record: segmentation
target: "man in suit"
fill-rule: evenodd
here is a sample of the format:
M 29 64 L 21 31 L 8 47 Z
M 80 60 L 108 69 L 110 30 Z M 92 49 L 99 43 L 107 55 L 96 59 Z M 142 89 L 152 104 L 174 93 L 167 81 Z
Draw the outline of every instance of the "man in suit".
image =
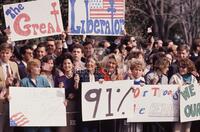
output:
M 7 94 L 4 94 L 4 93 L 0 95 L 5 95 L 5 96 L 3 99 L 1 97 L 0 102 L 0 125 L 2 132 L 12 132 L 13 130 L 13 128 L 9 127 L 9 106 L 8 101 L 6 95 L 7 97 L 8 93 L 8 90 L 9 86 L 15 86 L 15 85 L 20 78 L 18 70 L 18 67 L 16 63 L 11 61 L 10 60 L 10 59 L 12 55 L 13 49 L 12 45 L 11 45 L 7 43 L 2 43 L 0 46 L 0 82 L 0 88 L 1 94 L 2 92 L 2 90 L 6 90 L 6 92 Z
M 33 50 L 31 46 L 30 45 L 26 45 L 22 47 L 21 46 L 20 53 L 22 56 L 22 60 L 18 63 L 18 67 L 20 78 L 22 79 L 26 77 L 27 77 L 27 73 L 25 69 L 27 68 L 27 62 L 33 59 Z

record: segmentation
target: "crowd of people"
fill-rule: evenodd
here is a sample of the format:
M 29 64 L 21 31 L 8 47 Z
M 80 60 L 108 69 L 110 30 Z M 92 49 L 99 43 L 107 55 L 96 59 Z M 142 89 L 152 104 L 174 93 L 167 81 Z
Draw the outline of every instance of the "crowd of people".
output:
M 136 40 L 136 38 L 130 35 L 126 35 L 107 39 L 112 37 L 99 37 L 85 36 L 80 39 L 69 35 L 65 32 L 61 35 L 38 39 L 38 41 L 27 40 L 16 42 L 10 41 L 8 29 L 5 31 L 1 31 L 0 38 L 0 132 L 11 132 L 16 131 L 21 132 L 51 132 L 56 131 L 61 132 L 65 132 L 69 131 L 67 127 L 59 127 L 55 128 L 45 127 L 29 127 L 19 128 L 9 127 L 9 86 L 24 87 L 38 87 L 61 88 L 65 89 L 65 100 L 64 104 L 66 107 L 72 102 L 74 102 L 74 108 L 79 113 L 76 119 L 76 126 L 73 131 L 80 132 L 158 132 L 168 131 L 179 132 L 190 132 L 193 122 L 181 123 L 127 123 L 126 120 L 114 120 L 102 121 L 82 122 L 81 117 L 81 82 L 92 82 L 99 81 L 100 84 L 104 81 L 127 80 L 133 80 L 133 84 L 137 85 L 160 84 L 177 84 L 180 86 L 198 83 L 200 71 L 200 60 L 199 56 L 200 50 L 200 39 L 195 39 L 192 44 L 176 44 L 170 40 L 163 42 L 160 38 L 156 39 L 152 36 L 146 40 L 144 44 L 142 44 Z

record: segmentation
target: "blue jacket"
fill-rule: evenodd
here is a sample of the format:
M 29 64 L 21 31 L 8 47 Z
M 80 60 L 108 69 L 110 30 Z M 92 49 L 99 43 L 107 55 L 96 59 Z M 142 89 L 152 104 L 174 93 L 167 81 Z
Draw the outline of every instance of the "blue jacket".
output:
M 25 87 L 50 87 L 50 85 L 47 79 L 41 76 L 37 76 L 36 79 L 36 84 L 34 83 L 33 82 L 30 77 L 26 77 L 21 80 L 20 82 L 20 86 Z

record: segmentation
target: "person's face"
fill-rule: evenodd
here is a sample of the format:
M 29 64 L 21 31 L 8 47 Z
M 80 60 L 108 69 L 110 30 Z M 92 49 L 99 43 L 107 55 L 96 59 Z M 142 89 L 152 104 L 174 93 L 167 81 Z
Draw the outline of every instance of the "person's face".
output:
M 72 54 L 75 60 L 80 61 L 83 55 L 82 50 L 79 48 L 75 48 L 74 50 L 73 48 Z
M 41 47 L 37 49 L 36 54 L 37 58 L 40 59 L 42 59 L 45 55 L 46 57 L 47 51 L 46 53 L 45 47 Z
M 159 48 L 163 46 L 163 41 L 162 40 L 158 40 L 158 46 Z
M 178 58 L 176 59 L 182 59 L 187 58 L 189 54 L 186 50 L 181 50 L 183 51 L 178 51 L 177 54 Z
M 169 42 L 167 48 L 173 48 L 171 47 L 175 44 L 173 42 Z
M 142 68 L 135 68 L 131 70 L 132 76 L 136 79 L 142 76 L 143 75 L 143 71 Z
M 169 69 L 169 65 L 167 65 L 163 70 L 162 68 L 162 73 L 166 75 Z
M 89 45 L 84 46 L 84 52 L 86 57 L 89 56 L 93 55 L 94 51 L 94 49 L 92 45 L 91 44 L 87 44 Z
M 172 63 L 173 59 L 171 54 L 166 54 L 166 58 L 169 60 L 170 64 Z
M 107 63 L 107 68 L 109 72 L 111 72 L 115 71 L 117 67 L 117 63 L 115 59 L 111 58 L 110 58 Z
M 2 50 L 0 53 L 0 57 L 3 62 L 6 63 L 8 62 L 12 55 L 12 53 L 11 49 L 5 49 L 7 50 Z
M 137 47 L 137 45 L 135 37 L 131 37 L 129 41 L 127 46 L 132 48 Z
M 54 61 L 52 60 L 48 60 L 47 62 L 49 65 L 49 70 L 52 71 L 54 66 Z
M 122 56 L 125 57 L 126 57 L 128 53 L 126 49 L 126 45 L 123 45 L 122 49 L 121 50 Z
M 40 65 L 34 65 L 36 66 L 32 66 L 31 69 L 31 73 L 29 74 L 34 75 L 40 75 L 40 71 L 41 71 Z
M 93 72 L 95 70 L 96 66 L 96 61 L 94 59 L 90 58 L 86 65 L 86 67 L 89 71 Z
M 55 46 L 55 42 L 53 41 L 48 41 L 47 44 L 48 49 L 47 50 L 48 54 L 53 54 L 56 48 Z
M 26 62 L 31 61 L 29 60 L 33 59 L 33 50 L 29 49 L 26 49 L 25 53 L 23 57 Z
M 111 44 L 109 42 L 105 42 L 104 44 L 104 48 L 106 48 L 110 47 Z
M 200 52 L 200 43 L 198 44 L 197 44 L 196 48 L 197 52 Z
M 67 72 L 74 70 L 73 69 L 73 64 L 70 59 L 65 59 L 63 63 L 63 70 Z
M 188 73 L 188 68 L 185 66 L 179 66 L 179 71 L 180 75 L 184 75 Z
M 55 52 L 57 56 L 61 55 L 63 50 L 63 45 L 62 44 L 58 44 L 56 47 L 56 51 Z

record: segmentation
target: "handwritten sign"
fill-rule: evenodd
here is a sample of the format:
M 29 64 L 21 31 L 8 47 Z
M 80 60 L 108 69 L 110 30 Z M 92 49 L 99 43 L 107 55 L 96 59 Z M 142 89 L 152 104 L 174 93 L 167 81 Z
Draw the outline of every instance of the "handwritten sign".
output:
M 199 101 L 200 93 L 200 86 L 197 84 L 192 84 L 181 88 L 180 91 L 180 108 L 181 106 L 180 112 L 181 118 L 181 122 L 186 122 L 191 121 L 200 120 L 200 99 Z
M 37 1 L 25 2 L 21 3 L 5 5 L 3 7 L 4 11 L 4 15 L 7 28 L 9 25 L 11 32 L 11 40 L 14 41 L 29 39 L 47 36 L 61 34 L 63 30 L 63 25 L 61 16 L 59 0 L 39 0 Z
M 114 36 L 118 36 L 123 34 L 124 27 L 125 21 L 125 0 L 78 0 L 80 1 L 74 0 L 69 0 L 69 12 L 68 10 L 70 33 L 68 34 L 75 35 L 79 35 L 83 34 L 88 35 L 99 35 Z
M 146 85 L 143 87 L 139 87 L 141 86 L 134 85 L 133 88 L 134 89 L 132 101 L 133 102 L 132 107 L 132 109 L 130 115 L 128 119 L 128 122 L 156 122 L 161 121 L 165 122 L 172 121 L 178 121 L 179 119 L 179 95 L 178 86 L 174 85 Z
M 66 126 L 66 109 L 63 102 L 64 102 L 65 96 L 64 89 L 52 88 L 34 88 L 10 87 L 10 94 L 11 98 L 10 103 L 10 126 L 22 126 L 20 127 L 27 126 Z
M 133 82 L 134 81 L 128 80 L 126 81 L 109 81 L 103 82 L 103 84 L 98 83 L 100 82 L 90 83 L 82 83 L 82 117 L 83 121 L 103 120 L 110 119 L 114 119 L 127 118 L 127 114 L 130 109 L 131 111 L 132 97 L 132 90 L 131 86 Z

